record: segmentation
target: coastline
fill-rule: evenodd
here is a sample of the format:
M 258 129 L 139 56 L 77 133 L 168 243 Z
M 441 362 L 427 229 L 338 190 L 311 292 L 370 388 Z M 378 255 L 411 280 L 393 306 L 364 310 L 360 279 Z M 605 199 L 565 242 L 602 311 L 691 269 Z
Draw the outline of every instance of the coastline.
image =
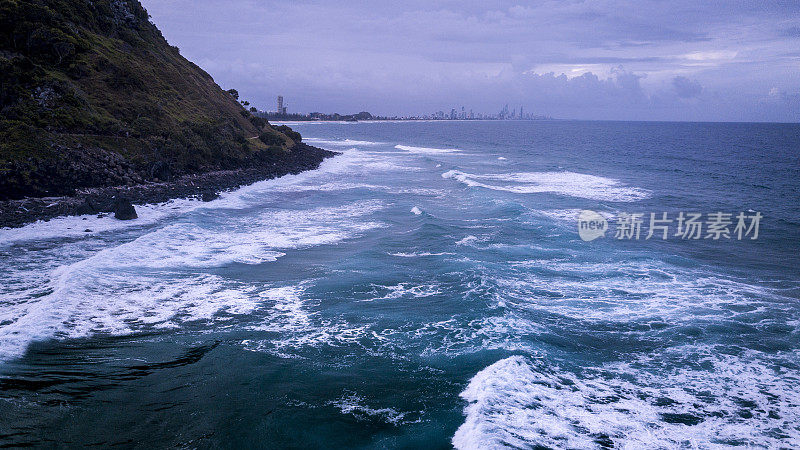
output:
M 0 201 L 0 229 L 9 228 L 17 228 L 41 220 L 46 221 L 57 217 L 90 214 L 104 214 L 113 212 L 116 199 L 123 198 L 135 205 L 161 203 L 174 199 L 196 197 L 207 199 L 215 199 L 219 192 L 234 189 L 260 181 L 317 169 L 325 159 L 338 155 L 339 153 L 300 143 L 286 160 L 268 165 L 185 175 L 169 181 L 159 182 L 149 182 L 127 186 L 96 187 L 81 189 L 71 196 L 49 197 L 29 197 L 17 200 Z

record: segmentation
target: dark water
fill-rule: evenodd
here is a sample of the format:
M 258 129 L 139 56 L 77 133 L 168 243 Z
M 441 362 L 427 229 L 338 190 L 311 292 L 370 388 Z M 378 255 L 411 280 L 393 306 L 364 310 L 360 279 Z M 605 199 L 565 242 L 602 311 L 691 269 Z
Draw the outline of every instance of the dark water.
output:
M 90 445 L 213 447 L 497 448 L 502 447 L 637 448 L 800 447 L 800 126 L 773 124 L 544 122 L 404 122 L 400 123 L 314 123 L 293 125 L 310 143 L 344 152 L 317 171 L 258 183 L 206 204 L 185 200 L 139 208 L 140 220 L 128 223 L 106 218 L 65 218 L 0 233 L 0 446 Z M 758 239 L 680 239 L 644 239 L 650 213 L 719 213 L 739 214 L 762 214 Z M 608 217 L 613 230 L 591 243 L 579 239 L 576 216 L 587 208 Z M 625 213 L 643 213 L 646 220 L 640 240 L 614 240 L 614 223 Z

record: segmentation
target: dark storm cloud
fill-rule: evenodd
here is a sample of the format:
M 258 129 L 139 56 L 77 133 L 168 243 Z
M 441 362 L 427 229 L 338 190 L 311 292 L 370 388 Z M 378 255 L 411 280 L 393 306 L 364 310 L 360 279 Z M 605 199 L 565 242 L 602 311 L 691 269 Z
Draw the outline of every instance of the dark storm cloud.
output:
M 799 120 L 798 114 L 779 102 L 800 91 L 800 60 L 796 52 L 800 22 L 800 2 L 605 0 L 516 2 L 504 1 L 415 1 L 399 2 L 351 1 L 347 2 L 231 0 L 143 0 L 166 37 L 188 57 L 210 72 L 223 87 L 236 87 L 248 100 L 268 110 L 277 94 L 285 95 L 291 111 L 369 111 L 382 114 L 418 114 L 463 105 L 476 111 L 495 112 L 503 103 L 525 104 L 526 110 L 579 118 L 618 118 L 744 120 Z M 692 97 L 694 109 L 688 117 L 685 99 Z M 775 89 L 787 93 L 784 97 L 769 96 Z

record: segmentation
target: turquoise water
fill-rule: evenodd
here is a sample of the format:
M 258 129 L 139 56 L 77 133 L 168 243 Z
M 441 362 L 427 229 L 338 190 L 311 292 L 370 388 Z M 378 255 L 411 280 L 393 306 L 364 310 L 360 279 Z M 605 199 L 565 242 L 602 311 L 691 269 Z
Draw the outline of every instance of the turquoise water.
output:
M 800 125 L 699 123 L 535 122 L 292 123 L 310 144 L 343 152 L 313 172 L 256 183 L 208 203 L 188 200 L 138 207 L 140 219 L 131 223 L 93 217 L 62 218 L 0 233 L 0 445 L 92 445 L 212 447 L 497 448 L 623 448 L 800 447 L 800 180 Z M 595 210 L 613 223 L 623 213 L 762 213 L 759 239 L 617 240 L 612 233 L 588 243 L 578 236 L 577 215 L 583 209 Z

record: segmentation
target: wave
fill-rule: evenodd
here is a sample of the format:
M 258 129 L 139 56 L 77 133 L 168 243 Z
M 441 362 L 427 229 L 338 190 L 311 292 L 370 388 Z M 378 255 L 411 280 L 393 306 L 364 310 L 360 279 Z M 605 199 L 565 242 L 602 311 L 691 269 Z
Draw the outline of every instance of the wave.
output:
M 76 262 L 59 267 L 50 273 L 38 273 L 39 281 L 47 286 L 42 292 L 30 290 L 12 295 L 17 300 L 0 308 L 0 361 L 22 355 L 31 341 L 55 338 L 75 338 L 103 334 L 123 335 L 147 328 L 175 327 L 184 322 L 215 319 L 216 315 L 246 315 L 259 304 L 259 286 L 242 285 L 215 275 L 195 272 L 233 264 L 259 264 L 276 260 L 290 250 L 335 243 L 383 225 L 363 218 L 383 207 L 378 201 L 364 201 L 337 207 L 324 207 L 299 211 L 270 209 L 258 215 L 206 226 L 190 223 L 177 223 L 148 233 L 121 245 L 104 249 Z
M 417 257 L 438 256 L 451 255 L 455 255 L 455 253 L 445 252 L 413 252 L 409 253 L 403 252 L 398 252 L 396 253 L 391 253 L 392 256 L 410 258 Z
M 251 206 L 254 200 L 260 200 L 265 193 L 301 190 L 305 183 L 319 184 L 317 179 L 325 175 L 349 172 L 356 168 L 366 171 L 379 170 L 416 170 L 380 161 L 376 156 L 357 151 L 347 151 L 342 155 L 324 160 L 318 169 L 261 181 L 227 192 L 222 192 L 219 199 L 206 203 L 196 199 L 176 199 L 163 203 L 155 204 L 135 205 L 139 218 L 132 221 L 122 221 L 114 219 L 109 215 L 60 216 L 46 221 L 39 221 L 17 228 L 0 228 L 0 247 L 31 241 L 95 236 L 100 233 L 142 228 L 201 209 L 239 209 Z M 335 183 L 327 183 L 326 187 L 332 190 L 336 188 Z M 348 189 L 353 187 L 344 183 L 343 188 Z
M 304 138 L 303 141 L 304 142 L 315 145 L 322 145 L 343 146 L 347 147 L 356 146 L 354 147 L 363 146 L 373 146 L 384 145 L 387 143 L 381 142 L 368 141 L 347 139 L 339 140 L 331 140 L 315 138 Z
M 411 153 L 422 154 L 440 154 L 457 153 L 462 151 L 460 149 L 450 148 L 441 148 L 419 147 L 403 145 L 396 145 L 395 148 L 397 149 L 406 151 Z
M 410 283 L 405 282 L 395 285 L 373 285 L 374 293 L 376 297 L 361 301 L 375 301 L 396 299 L 403 298 L 423 298 L 438 295 L 442 293 L 440 287 L 435 284 L 427 284 L 417 285 Z
M 318 310 L 320 299 L 306 293 L 313 280 L 307 280 L 297 285 L 282 286 L 270 288 L 258 294 L 260 298 L 260 315 L 264 318 L 257 324 L 246 327 L 251 331 L 272 333 L 271 337 L 244 340 L 239 343 L 248 351 L 268 353 L 281 358 L 290 359 L 304 358 L 303 349 L 315 349 L 325 345 L 338 347 L 363 342 L 369 334 L 368 325 L 355 326 L 343 320 L 332 320 L 321 317 Z
M 479 241 L 479 240 L 476 236 L 472 235 L 469 235 L 457 241 L 456 240 L 456 245 L 462 246 L 465 245 L 470 245 L 474 243 Z
M 39 221 L 17 228 L 10 228 L 0 229 L 0 247 L 28 241 L 34 241 L 92 236 L 100 233 L 145 227 L 159 222 L 194 210 L 207 204 L 195 199 L 176 199 L 160 204 L 136 205 L 138 219 L 131 221 L 122 221 L 111 218 L 111 214 L 96 215 L 66 216 L 54 218 L 47 221 Z
M 576 224 L 581 210 L 579 209 L 552 209 L 550 210 L 536 210 L 535 213 L 557 222 L 567 222 L 571 225 Z
M 313 329 L 312 320 L 312 314 L 307 310 L 303 299 L 303 295 L 307 285 L 299 285 L 276 287 L 265 290 L 258 295 L 264 300 L 271 303 L 272 310 L 268 317 L 263 323 L 252 328 L 253 330 L 280 332 L 298 332 Z
M 352 415 L 359 420 L 368 421 L 376 420 L 397 426 L 402 424 L 417 423 L 422 420 L 418 417 L 414 420 L 410 420 L 409 415 L 419 416 L 419 413 L 400 412 L 392 408 L 373 408 L 364 404 L 365 400 L 361 397 L 355 394 L 351 393 L 329 403 L 331 405 L 339 408 L 342 414 Z
M 141 229 L 200 210 L 231 209 L 243 209 L 262 201 L 265 195 L 277 193 L 313 190 L 318 191 L 330 191 L 360 189 L 398 190 L 386 186 L 337 180 L 331 181 L 319 181 L 327 176 L 345 173 L 352 175 L 355 170 L 360 174 L 371 174 L 377 171 L 419 171 L 420 169 L 411 165 L 395 163 L 382 158 L 377 154 L 355 150 L 345 150 L 342 155 L 324 160 L 319 169 L 257 182 L 229 192 L 222 192 L 219 199 L 206 203 L 196 199 L 176 199 L 163 203 L 155 204 L 135 205 L 139 218 L 132 221 L 122 221 L 114 219 L 109 215 L 64 216 L 28 224 L 18 228 L 0 228 L 0 248 L 29 241 L 38 241 L 69 238 L 92 237 L 102 233 Z M 422 193 L 427 192 L 431 195 L 441 195 L 441 191 L 405 188 L 398 191 L 404 193 Z
M 713 348 L 689 347 L 671 349 L 663 354 L 643 358 L 635 364 L 612 364 L 598 368 L 567 370 L 544 360 L 513 356 L 496 362 L 475 375 L 460 396 L 470 403 L 463 409 L 466 419 L 453 436 L 452 443 L 457 449 L 514 447 L 585 448 L 709 448 L 722 446 L 776 448 L 791 447 L 800 443 L 800 405 L 793 399 L 800 384 L 800 373 L 795 369 L 779 369 L 768 355 L 752 351 L 741 355 L 719 354 Z M 662 369 L 665 360 L 671 360 L 673 369 Z
M 531 260 L 512 263 L 514 275 L 496 277 L 495 282 L 503 292 L 505 306 L 520 312 L 553 314 L 587 324 L 608 323 L 649 323 L 690 325 L 689 317 L 693 323 L 725 321 L 734 321 L 763 327 L 788 321 L 798 312 L 791 299 L 772 289 L 721 277 L 713 273 L 697 269 L 680 269 L 658 261 L 642 261 L 627 263 L 581 263 L 546 260 Z M 769 317 L 761 317 L 758 311 L 769 311 Z
M 649 198 L 651 194 L 649 190 L 626 186 L 618 180 L 592 175 L 569 172 L 528 172 L 505 174 L 495 174 L 479 175 L 453 170 L 441 174 L 443 178 L 454 179 L 471 187 L 478 187 L 521 194 L 540 193 L 554 193 L 567 196 L 604 201 L 623 202 L 631 202 Z

